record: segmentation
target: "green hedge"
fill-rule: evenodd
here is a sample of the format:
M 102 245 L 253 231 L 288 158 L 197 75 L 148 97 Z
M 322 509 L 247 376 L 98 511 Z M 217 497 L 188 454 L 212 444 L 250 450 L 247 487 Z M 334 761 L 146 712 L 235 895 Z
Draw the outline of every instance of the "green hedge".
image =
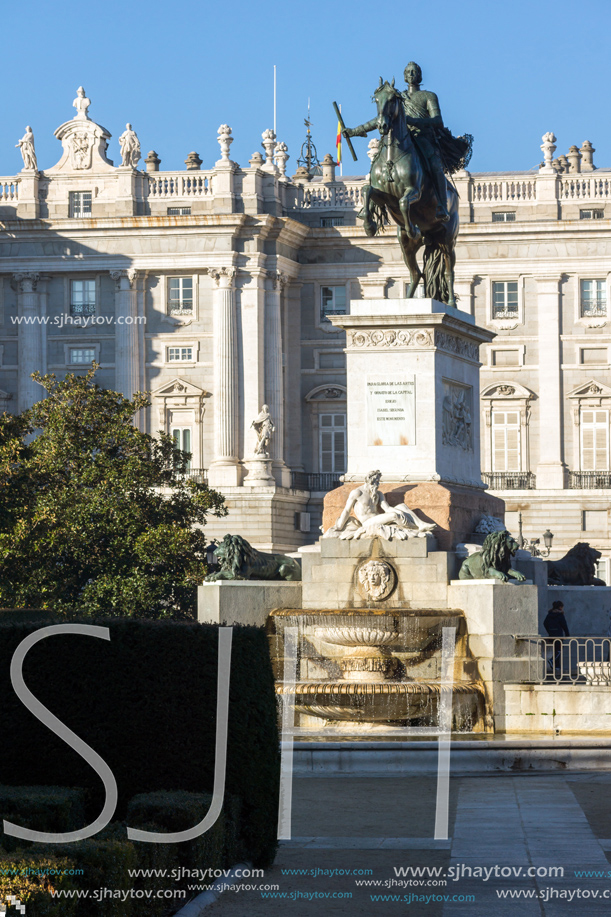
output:
M 27 655 L 24 666 L 25 682 L 34 695 L 108 763 L 119 786 L 119 804 L 115 818 L 125 818 L 128 800 L 139 794 L 165 790 L 212 792 L 215 752 L 218 629 L 214 626 L 176 622 L 112 619 L 82 622 L 109 627 L 111 641 L 80 635 L 57 635 L 41 641 Z M 260 866 L 271 864 L 276 848 L 279 754 L 274 684 L 265 635 L 262 629 L 235 626 L 233 635 L 226 793 L 242 800 L 242 838 L 247 856 Z M 5 734 L 10 737 L 10 753 L 0 759 L 0 784 L 47 784 L 88 788 L 89 820 L 98 815 L 104 798 L 100 779 L 84 760 L 24 708 L 11 687 L 9 675 L 10 661 L 17 646 L 37 624 L 0 626 L 0 713 Z
M 23 827 L 46 832 L 66 832 L 75 830 L 87 823 L 85 816 L 85 794 L 83 790 L 56 786 L 0 786 L 0 808 L 1 818 Z M 3 838 L 3 846 L 8 851 L 24 846 L 24 841 L 6 834 Z
M 27 850 L 21 849 L 12 854 L 0 850 L 0 893 L 16 895 L 26 905 L 28 917 L 165 917 L 198 893 L 193 886 L 213 883 L 214 878 L 193 875 L 192 870 L 218 870 L 235 864 L 235 849 L 231 850 L 231 843 L 238 833 L 238 825 L 231 823 L 241 807 L 230 797 L 231 804 L 209 831 L 192 841 L 178 844 L 158 844 L 128 840 L 125 823 L 113 823 L 93 838 L 66 845 L 33 845 Z M 173 832 L 187 829 L 201 821 L 208 811 L 212 800 L 210 795 L 178 791 L 141 794 L 129 802 L 127 820 L 131 827 L 158 832 Z M 44 787 L 0 788 L 0 799 L 22 799 L 25 811 L 44 815 L 53 812 L 53 818 L 47 818 L 45 828 L 61 831 L 72 830 L 75 807 L 66 805 L 58 809 L 57 800 L 63 798 L 81 800 L 78 792 Z M 53 890 L 75 891 L 75 897 L 52 899 Z M 185 898 L 157 896 L 157 891 L 185 891 Z M 159 871 L 161 875 L 129 875 L 133 869 Z M 78 897 L 78 892 L 89 892 L 88 898 Z M 62 875 L 63 869 L 73 874 Z

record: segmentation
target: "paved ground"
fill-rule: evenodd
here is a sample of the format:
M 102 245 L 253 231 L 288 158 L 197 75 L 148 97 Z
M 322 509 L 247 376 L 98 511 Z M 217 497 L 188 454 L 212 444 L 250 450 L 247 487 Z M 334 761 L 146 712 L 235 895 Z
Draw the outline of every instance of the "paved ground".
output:
M 461 777 L 451 780 L 449 841 L 433 841 L 436 786 L 434 778 L 408 777 L 307 777 L 294 780 L 292 840 L 282 844 L 275 864 L 261 880 L 241 880 L 257 889 L 225 893 L 207 912 L 213 917 L 349 917 L 376 915 L 407 915 L 487 917 L 570 917 L 610 914 L 611 898 L 611 868 L 611 774 L 522 775 Z M 549 868 L 564 870 L 564 874 L 549 875 Z M 525 876 L 528 869 L 540 875 Z

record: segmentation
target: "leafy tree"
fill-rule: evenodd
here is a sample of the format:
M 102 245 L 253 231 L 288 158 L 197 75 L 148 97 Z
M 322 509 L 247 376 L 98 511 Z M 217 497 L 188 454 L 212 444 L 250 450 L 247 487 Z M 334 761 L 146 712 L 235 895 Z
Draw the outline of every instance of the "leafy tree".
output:
M 95 615 L 108 613 L 144 617 L 192 617 L 195 607 L 196 588 L 206 571 L 205 556 L 206 538 L 202 529 L 208 515 L 225 516 L 224 497 L 206 486 L 183 477 L 190 455 L 179 450 L 165 433 L 154 438 L 139 431 L 133 424 L 135 414 L 150 404 L 145 396 L 137 393 L 131 402 L 116 392 L 102 389 L 94 382 L 96 364 L 85 376 L 69 375 L 61 382 L 52 375 L 33 377 L 46 389 L 47 397 L 19 416 L 0 414 L 0 604 L 5 607 L 45 607 L 61 614 Z

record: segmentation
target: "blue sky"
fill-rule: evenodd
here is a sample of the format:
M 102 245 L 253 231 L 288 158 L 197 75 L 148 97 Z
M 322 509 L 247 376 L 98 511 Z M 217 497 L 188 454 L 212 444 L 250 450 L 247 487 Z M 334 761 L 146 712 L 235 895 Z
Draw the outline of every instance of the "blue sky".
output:
M 496 0 L 433 0 L 410 4 L 338 0 L 322 4 L 247 0 L 129 4 L 115 0 L 88 4 L 67 0 L 60 5 L 34 0 L 26 4 L 6 4 L 3 13 L 3 114 L 0 136 L 0 176 L 15 174 L 23 164 L 15 145 L 29 123 L 34 129 L 39 168 L 49 168 L 59 160 L 61 148 L 52 131 L 72 116 L 76 88 L 82 83 L 92 101 L 90 116 L 112 133 L 109 157 L 120 163 L 117 139 L 129 120 L 139 136 L 144 154 L 154 148 L 162 159 L 162 169 L 182 169 L 188 152 L 197 150 L 206 169 L 220 156 L 215 132 L 222 122 L 233 127 L 232 159 L 244 165 L 261 143 L 261 132 L 273 124 L 273 64 L 278 72 L 278 138 L 288 143 L 292 175 L 305 133 L 303 122 L 310 97 L 313 134 L 320 158 L 334 149 L 336 123 L 331 101 L 339 101 L 349 127 L 374 116 L 371 95 L 381 75 L 403 85 L 402 70 L 411 58 L 422 64 L 425 87 L 437 92 L 446 124 L 457 134 L 467 131 L 476 136 L 471 170 L 529 169 L 539 164 L 541 135 L 550 129 L 557 134 L 558 154 L 591 139 L 597 166 L 611 166 L 611 119 L 609 115 L 611 1 L 607 0 Z M 357 164 L 345 158 L 345 174 L 365 173 L 366 141 L 356 139 Z

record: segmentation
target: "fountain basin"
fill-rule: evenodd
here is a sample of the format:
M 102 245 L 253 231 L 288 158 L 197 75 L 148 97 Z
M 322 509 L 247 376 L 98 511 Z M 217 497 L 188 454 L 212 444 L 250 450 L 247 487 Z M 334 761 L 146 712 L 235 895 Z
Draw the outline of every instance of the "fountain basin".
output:
M 444 694 L 452 693 L 453 720 L 459 727 L 469 728 L 469 724 L 476 722 L 483 706 L 483 691 L 477 683 L 458 683 L 448 686 L 437 683 L 415 682 L 387 682 L 381 683 L 328 681 L 324 682 L 300 682 L 292 686 L 280 684 L 275 688 L 279 695 L 294 694 L 295 712 L 330 721 L 362 723 L 407 723 L 415 719 L 429 721 L 433 725 L 437 725 L 439 714 L 439 698 Z

